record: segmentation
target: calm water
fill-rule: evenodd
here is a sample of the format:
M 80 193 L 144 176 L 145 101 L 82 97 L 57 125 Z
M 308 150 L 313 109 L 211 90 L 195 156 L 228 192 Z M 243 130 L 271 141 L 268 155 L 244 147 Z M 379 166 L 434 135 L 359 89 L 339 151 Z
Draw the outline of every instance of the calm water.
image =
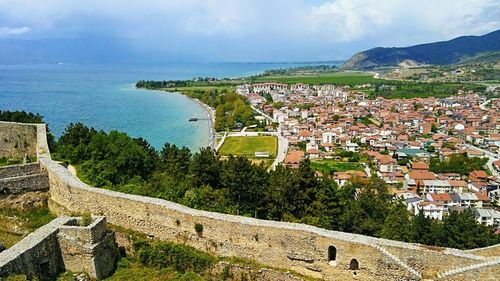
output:
M 135 89 L 134 85 L 137 80 L 156 80 L 189 79 L 193 77 L 238 77 L 259 73 L 267 69 L 295 66 L 297 64 L 231 64 L 173 64 L 161 66 L 155 65 L 80 65 L 72 64 L 50 65 L 0 65 L 0 110 L 23 110 L 41 113 L 54 133 L 59 136 L 70 122 L 82 122 L 97 129 L 108 131 L 113 130 L 123 131 L 135 137 L 142 136 L 158 149 L 166 142 L 195 149 L 208 145 L 209 133 L 207 121 L 187 122 L 192 116 L 205 117 L 206 113 L 199 105 L 187 98 L 178 94 Z

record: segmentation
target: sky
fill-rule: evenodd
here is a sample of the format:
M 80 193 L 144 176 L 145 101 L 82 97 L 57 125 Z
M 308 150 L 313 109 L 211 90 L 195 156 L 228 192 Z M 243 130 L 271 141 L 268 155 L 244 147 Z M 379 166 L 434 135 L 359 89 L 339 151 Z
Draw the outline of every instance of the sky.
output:
M 287 61 L 320 61 L 348 59 L 355 52 L 379 46 L 406 46 L 429 42 L 447 40 L 464 35 L 480 35 L 500 29 L 500 0 L 300 0 L 140 0 L 0 0 L 0 41 L 25 40 L 68 40 L 82 38 L 89 44 L 105 41 L 142 55 L 174 61 L 233 62 Z M 103 52 L 112 52 L 103 47 Z

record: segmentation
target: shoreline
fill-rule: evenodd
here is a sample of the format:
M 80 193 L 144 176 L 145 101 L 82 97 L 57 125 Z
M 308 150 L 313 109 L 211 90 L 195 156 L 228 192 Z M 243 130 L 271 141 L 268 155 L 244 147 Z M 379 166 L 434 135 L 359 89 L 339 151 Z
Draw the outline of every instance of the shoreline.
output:
M 208 146 L 212 149 L 216 148 L 215 147 L 216 134 L 215 127 L 215 112 L 213 108 L 206 104 L 195 98 L 190 97 L 178 91 L 172 91 L 153 89 L 142 88 L 138 88 L 134 86 L 135 89 L 142 89 L 150 91 L 155 91 L 165 93 L 172 93 L 180 95 L 189 99 L 193 101 L 201 107 L 202 107 L 205 112 L 206 112 L 208 119 Z
M 213 108 L 206 104 L 195 98 L 189 97 L 185 95 L 183 95 L 194 101 L 203 108 L 206 112 L 208 117 L 209 133 L 209 147 L 213 149 L 214 149 L 215 143 L 216 134 L 215 129 L 215 112 Z

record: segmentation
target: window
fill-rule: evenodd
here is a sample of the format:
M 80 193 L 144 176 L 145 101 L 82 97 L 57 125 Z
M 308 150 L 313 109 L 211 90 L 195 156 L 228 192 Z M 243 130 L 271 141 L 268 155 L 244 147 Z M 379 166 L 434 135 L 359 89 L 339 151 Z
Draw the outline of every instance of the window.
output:
M 336 259 L 336 251 L 337 253 L 336 247 L 332 246 L 329 246 L 328 249 L 328 259 L 329 263 L 331 261 L 335 261 Z
M 359 264 L 357 260 L 356 259 L 352 259 L 350 262 L 349 269 L 352 270 L 358 270 L 359 268 Z

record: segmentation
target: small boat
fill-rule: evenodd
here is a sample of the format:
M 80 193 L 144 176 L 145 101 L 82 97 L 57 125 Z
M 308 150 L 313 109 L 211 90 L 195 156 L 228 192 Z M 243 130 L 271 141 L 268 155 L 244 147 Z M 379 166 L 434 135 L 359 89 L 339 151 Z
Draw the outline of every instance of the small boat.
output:
M 194 117 L 193 118 L 189 118 L 189 120 L 187 121 L 193 122 L 194 121 L 198 121 L 198 118 Z

